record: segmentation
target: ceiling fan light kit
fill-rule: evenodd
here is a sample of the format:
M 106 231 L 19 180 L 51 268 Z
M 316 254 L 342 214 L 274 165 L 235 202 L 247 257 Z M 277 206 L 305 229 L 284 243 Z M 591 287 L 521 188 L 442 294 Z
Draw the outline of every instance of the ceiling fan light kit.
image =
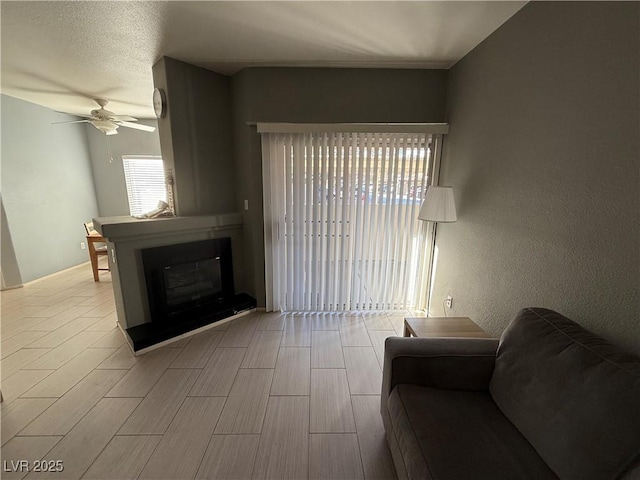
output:
M 108 135 L 112 135 L 117 133 L 117 128 L 120 126 L 107 120 L 93 120 L 89 122 L 95 127 L 103 132 Z
M 124 115 L 116 115 L 112 112 L 104 108 L 109 102 L 103 99 L 93 99 L 101 107 L 98 109 L 91 110 L 90 115 L 77 115 L 86 119 L 85 120 L 64 122 L 56 122 L 56 124 L 73 123 L 79 123 L 84 122 L 92 124 L 94 127 L 108 135 L 114 135 L 118 133 L 117 130 L 120 126 L 148 132 L 155 132 L 155 127 L 134 123 L 138 121 L 136 118 Z

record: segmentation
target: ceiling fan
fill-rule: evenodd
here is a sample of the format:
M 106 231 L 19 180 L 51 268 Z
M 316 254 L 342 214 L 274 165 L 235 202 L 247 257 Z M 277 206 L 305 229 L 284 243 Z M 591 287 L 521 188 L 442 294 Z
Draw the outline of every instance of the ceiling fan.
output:
M 117 134 L 117 129 L 122 126 L 123 127 L 131 128 L 148 132 L 155 132 L 155 127 L 134 123 L 138 121 L 136 118 L 124 115 L 116 115 L 112 112 L 105 109 L 109 101 L 102 99 L 93 99 L 101 108 L 92 110 L 89 115 L 85 115 L 81 114 L 76 116 L 84 117 L 85 119 L 81 120 L 62 122 L 54 122 L 54 124 L 89 123 L 99 130 L 103 132 L 107 135 L 113 135 Z

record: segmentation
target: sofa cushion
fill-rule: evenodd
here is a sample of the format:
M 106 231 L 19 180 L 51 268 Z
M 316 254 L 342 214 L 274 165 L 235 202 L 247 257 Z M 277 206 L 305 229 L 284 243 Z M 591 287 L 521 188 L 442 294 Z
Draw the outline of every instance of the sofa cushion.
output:
M 619 350 L 560 314 L 547 309 L 529 308 L 521 311 L 502 336 L 498 350 L 494 372 L 490 384 L 490 393 L 501 410 L 527 439 L 553 471 L 563 479 L 602 480 L 618 478 L 636 462 L 640 454 L 640 360 Z
M 394 388 L 388 400 L 391 426 L 401 451 L 409 479 L 468 480 L 557 479 L 527 441 L 500 411 L 487 392 L 474 392 L 438 389 L 406 384 L 400 384 Z

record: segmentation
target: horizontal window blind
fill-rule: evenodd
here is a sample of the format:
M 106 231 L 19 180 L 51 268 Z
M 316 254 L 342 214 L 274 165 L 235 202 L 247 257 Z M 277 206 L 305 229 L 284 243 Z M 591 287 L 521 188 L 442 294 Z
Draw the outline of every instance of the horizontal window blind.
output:
M 324 132 L 320 133 L 262 133 L 265 218 L 267 308 L 289 311 L 322 311 L 412 309 L 424 308 L 427 296 L 429 248 L 426 224 L 416 218 L 430 179 L 433 140 L 442 136 L 420 133 L 356 133 Z
M 144 157 L 140 156 L 123 156 L 123 163 L 129 206 L 131 216 L 140 215 L 156 208 L 159 201 L 167 201 L 167 192 L 163 162 L 161 157 L 151 156 Z

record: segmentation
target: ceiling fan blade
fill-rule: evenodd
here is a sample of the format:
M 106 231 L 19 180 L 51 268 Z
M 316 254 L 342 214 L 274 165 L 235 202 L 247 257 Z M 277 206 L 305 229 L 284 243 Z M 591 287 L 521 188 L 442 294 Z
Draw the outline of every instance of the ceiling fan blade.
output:
M 54 112 L 60 114 L 67 115 L 84 118 L 94 118 L 90 115 L 82 114 L 74 114 L 66 112 L 59 111 L 55 110 Z
M 114 120 L 119 121 L 133 122 L 137 122 L 139 120 L 135 118 L 130 116 L 124 115 L 113 115 L 110 117 Z
M 52 122 L 52 124 L 64 124 L 81 123 L 87 123 L 90 121 L 85 119 L 85 120 L 70 121 L 60 122 Z
M 148 125 L 139 124 L 123 121 L 119 121 L 115 123 L 119 124 L 118 125 L 126 127 L 140 130 L 148 132 L 153 132 L 155 131 L 155 127 L 147 126 Z

